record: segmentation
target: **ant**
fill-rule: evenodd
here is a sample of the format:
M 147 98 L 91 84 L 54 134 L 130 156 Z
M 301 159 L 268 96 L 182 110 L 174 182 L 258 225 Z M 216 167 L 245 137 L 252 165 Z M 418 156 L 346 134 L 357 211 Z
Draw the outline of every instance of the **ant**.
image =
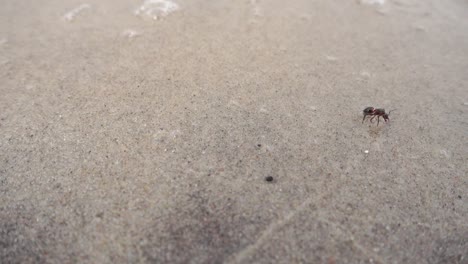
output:
M 389 121 L 389 115 L 393 110 L 389 111 L 389 113 L 386 113 L 384 109 L 382 108 L 375 109 L 374 107 L 368 107 L 363 110 L 363 121 L 361 122 L 365 122 L 364 121 L 367 116 L 372 116 L 370 120 L 371 124 L 372 122 L 372 121 L 376 116 L 378 119 L 378 121 L 377 126 L 378 126 L 380 121 L 380 117 L 383 117 L 384 121 L 387 122 Z

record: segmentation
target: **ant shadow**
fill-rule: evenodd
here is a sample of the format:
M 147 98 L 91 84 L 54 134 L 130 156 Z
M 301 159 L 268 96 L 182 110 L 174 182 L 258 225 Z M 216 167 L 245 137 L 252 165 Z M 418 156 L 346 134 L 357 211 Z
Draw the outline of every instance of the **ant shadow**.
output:
M 374 139 L 376 139 L 381 136 L 383 129 L 384 128 L 379 127 L 369 126 L 368 131 L 369 135 Z
M 383 122 L 378 123 L 376 120 L 371 121 L 370 118 L 366 118 L 362 123 L 368 126 L 368 130 L 369 136 L 373 138 L 374 139 L 376 139 L 381 136 L 387 123 Z

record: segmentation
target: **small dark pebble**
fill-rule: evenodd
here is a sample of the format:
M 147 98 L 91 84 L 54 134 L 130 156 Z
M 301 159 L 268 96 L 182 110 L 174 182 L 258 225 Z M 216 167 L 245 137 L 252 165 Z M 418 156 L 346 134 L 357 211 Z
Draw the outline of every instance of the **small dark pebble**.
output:
M 462 199 L 462 196 L 460 195 L 457 196 L 459 197 L 457 198 Z
M 272 182 L 274 178 L 272 176 L 268 176 L 264 179 L 268 182 Z
M 259 144 L 256 146 L 260 147 L 263 145 Z

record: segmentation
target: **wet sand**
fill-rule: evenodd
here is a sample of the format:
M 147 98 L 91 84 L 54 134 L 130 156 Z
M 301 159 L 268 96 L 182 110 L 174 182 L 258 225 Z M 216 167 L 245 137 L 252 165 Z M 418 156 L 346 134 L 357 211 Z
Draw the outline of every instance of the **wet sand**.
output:
M 468 262 L 468 4 L 465 0 L 387 1 L 383 4 L 333 0 L 255 1 L 175 1 L 177 7 L 164 14 L 147 13 L 142 1 L 58 1 L 1 0 L 0 7 L 0 254 L 3 263 L 416 263 L 464 263 Z M 362 122 L 362 110 L 368 105 L 393 110 L 388 124 Z M 275 178 L 271 183 L 264 180 L 267 176 Z

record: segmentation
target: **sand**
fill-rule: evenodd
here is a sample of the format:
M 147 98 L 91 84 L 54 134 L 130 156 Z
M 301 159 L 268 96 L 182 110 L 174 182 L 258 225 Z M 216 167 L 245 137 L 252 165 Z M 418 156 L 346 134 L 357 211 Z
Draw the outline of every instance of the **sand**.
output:
M 123 0 L 52 0 L 46 1 L 2 0 L 0 6 L 0 253 L 1 263 L 468 263 L 468 4 L 465 0 L 390 1 L 293 0 L 229 1 L 176 0 L 166 3 Z M 362 110 L 368 105 L 393 110 L 388 124 L 362 122 Z M 271 183 L 264 180 L 267 176 L 275 178 Z

